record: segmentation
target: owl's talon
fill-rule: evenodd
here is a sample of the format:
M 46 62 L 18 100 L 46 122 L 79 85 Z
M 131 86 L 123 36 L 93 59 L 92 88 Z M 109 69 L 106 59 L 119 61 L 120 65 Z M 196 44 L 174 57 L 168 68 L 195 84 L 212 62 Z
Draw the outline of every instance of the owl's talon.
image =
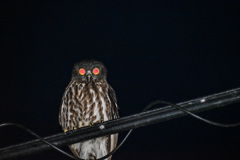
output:
M 74 130 L 78 129 L 76 128 L 78 127 L 74 127 Z
M 64 132 L 67 132 L 69 130 L 65 129 L 64 128 Z
M 90 125 L 88 126 L 93 126 L 94 124 L 103 123 L 105 121 L 102 119 L 96 122 L 90 122 Z

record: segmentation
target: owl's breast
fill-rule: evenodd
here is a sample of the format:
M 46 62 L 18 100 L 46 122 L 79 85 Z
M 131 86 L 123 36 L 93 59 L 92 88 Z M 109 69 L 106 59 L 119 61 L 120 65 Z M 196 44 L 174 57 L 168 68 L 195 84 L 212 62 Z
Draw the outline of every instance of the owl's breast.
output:
M 108 95 L 108 85 L 97 84 L 87 85 L 83 83 L 79 83 L 75 81 L 74 81 L 69 84 L 69 85 L 64 94 L 62 102 L 62 106 L 60 110 L 59 121 L 63 128 L 64 129 L 80 128 L 81 127 L 90 125 L 92 123 L 97 123 L 102 121 L 106 121 L 111 119 L 110 113 L 111 109 L 111 101 Z
M 109 114 L 111 102 L 108 95 L 101 86 L 89 87 L 90 86 L 86 87 L 88 88 L 82 89 L 83 94 L 82 92 L 81 97 L 79 97 L 79 100 L 81 104 L 82 110 L 82 115 L 81 119 L 85 122 L 85 125 L 89 125 L 91 123 L 95 123 L 103 121 L 106 121 L 110 119 L 110 114 Z

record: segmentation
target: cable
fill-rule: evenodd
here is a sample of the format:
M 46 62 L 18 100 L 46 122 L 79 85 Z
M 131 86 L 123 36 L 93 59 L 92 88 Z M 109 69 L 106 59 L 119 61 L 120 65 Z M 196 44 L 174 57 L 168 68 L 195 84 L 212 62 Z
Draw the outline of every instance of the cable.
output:
M 127 134 L 120 144 L 119 144 L 115 149 L 105 156 L 100 158 L 101 159 L 95 159 L 98 160 L 102 160 L 106 158 L 107 158 L 115 153 L 123 144 L 127 139 L 133 130 L 132 128 L 131 130 L 129 130 Z
M 160 100 L 158 100 L 151 102 L 148 106 L 147 104 L 147 108 L 146 106 L 144 110 L 145 111 L 149 109 L 153 106 L 159 104 L 166 104 L 174 107 L 192 116 L 197 119 L 198 119 L 207 123 L 215 126 L 228 128 L 231 127 L 236 127 L 240 126 L 240 122 L 231 124 L 225 124 L 212 121 L 199 116 L 195 114 L 180 106 L 169 102 Z
M 147 105 L 143 110 L 143 112 L 148 110 L 154 106 L 158 104 L 166 104 L 176 108 L 200 120 L 212 125 L 220 127 L 235 127 L 240 126 L 240 121 L 239 123 L 229 124 L 225 124 L 219 123 L 212 121 L 208 120 L 197 115 L 178 105 L 165 101 L 160 100 L 156 100 Z M 26 127 L 25 127 L 22 125 L 14 123 L 2 123 L 4 124 L 0 124 L 0 128 L 3 127 L 10 126 L 14 126 L 23 130 L 29 133 L 37 138 L 43 142 L 47 144 L 54 149 L 67 156 L 70 158 L 77 160 L 83 160 L 85 159 L 78 158 L 60 149 L 54 145 L 50 143 L 42 138 L 37 134 Z M 125 137 L 117 147 L 105 156 L 98 159 L 95 158 L 95 160 L 103 160 L 111 156 L 122 146 L 129 136 L 133 130 L 132 128 L 127 134 Z
M 80 160 L 74 156 L 71 155 L 60 149 L 54 145 L 50 143 L 42 138 L 37 134 L 26 127 L 20 124 L 14 123 L 4 123 L 0 125 L 0 127 L 13 126 L 14 126 L 23 130 L 29 133 L 37 138 L 43 142 L 47 144 L 53 148 L 54 149 L 67 156 L 73 159 L 78 160 Z
M 66 156 L 68 156 L 70 158 L 77 160 L 84 160 L 86 159 L 82 159 L 74 156 L 64 151 L 52 144 L 42 138 L 37 134 L 26 127 L 20 124 L 14 123 L 2 123 L 4 124 L 0 124 L 0 128 L 3 127 L 9 126 L 13 126 L 21 129 L 29 133 L 37 138 L 43 142 L 47 144 L 54 149 L 58 151 Z M 127 139 L 131 133 L 133 129 L 131 129 L 131 131 L 130 129 L 125 137 L 117 147 L 105 156 L 98 159 L 94 159 L 97 160 L 105 160 L 103 159 L 107 158 L 115 153 L 123 144 Z

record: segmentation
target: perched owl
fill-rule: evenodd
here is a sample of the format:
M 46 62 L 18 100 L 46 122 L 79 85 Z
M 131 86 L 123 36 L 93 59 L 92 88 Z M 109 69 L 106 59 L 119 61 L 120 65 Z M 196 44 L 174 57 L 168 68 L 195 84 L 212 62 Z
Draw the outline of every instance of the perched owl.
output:
M 72 73 L 71 81 L 67 87 L 64 93 L 59 113 L 59 122 L 65 132 L 69 130 L 80 128 L 86 126 L 92 125 L 113 119 L 119 118 L 116 96 L 114 91 L 107 81 L 107 70 L 101 62 L 93 60 L 84 60 L 74 65 Z M 118 136 L 118 134 L 111 134 L 113 135 L 105 136 L 89 140 L 70 145 L 68 146 L 75 156 L 84 159 L 89 159 L 100 158 L 106 155 L 110 152 L 116 147 Z M 110 156 L 107 160 L 111 160 Z

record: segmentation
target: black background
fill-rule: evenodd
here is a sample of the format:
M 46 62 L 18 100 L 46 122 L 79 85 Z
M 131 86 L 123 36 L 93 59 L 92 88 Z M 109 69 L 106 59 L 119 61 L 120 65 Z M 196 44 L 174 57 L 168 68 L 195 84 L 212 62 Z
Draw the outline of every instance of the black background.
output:
M 240 4 L 236 1 L 223 1 L 219 0 L 197 1 L 190 0 L 174 1 L 153 0 L 143 1 L 100 1 L 82 0 L 66 1 L 39 0 L 31 1 L 1 1 L 1 32 L 1 64 L 0 69 L 1 73 L 0 123 L 9 122 L 15 122 L 25 125 L 42 136 L 47 136 L 62 132 L 58 122 L 58 112 L 62 95 L 71 77 L 73 63 L 89 58 L 100 60 L 105 64 L 108 70 L 108 81 L 116 92 L 120 109 L 120 116 L 122 117 L 140 112 L 150 102 L 157 99 L 167 100 L 176 103 L 239 87 L 240 83 L 239 65 L 240 51 Z M 185 117 L 146 127 L 135 130 L 129 139 L 117 153 L 113 156 L 113 160 L 132 159 L 173 160 L 204 160 L 239 160 L 240 134 L 240 128 L 218 128 L 204 123 L 191 117 Z M 240 108 L 238 104 L 218 109 L 199 114 L 214 121 L 231 123 L 239 121 Z M 0 147 L 6 146 L 30 140 L 34 138 L 28 134 L 15 128 L 0 128 Z M 68 158 L 55 151 L 51 150 L 46 152 L 22 158 L 28 160 L 32 159 L 63 160 Z M 120 133 L 120 139 L 124 138 L 124 133 Z M 68 151 L 67 147 L 63 148 Z

